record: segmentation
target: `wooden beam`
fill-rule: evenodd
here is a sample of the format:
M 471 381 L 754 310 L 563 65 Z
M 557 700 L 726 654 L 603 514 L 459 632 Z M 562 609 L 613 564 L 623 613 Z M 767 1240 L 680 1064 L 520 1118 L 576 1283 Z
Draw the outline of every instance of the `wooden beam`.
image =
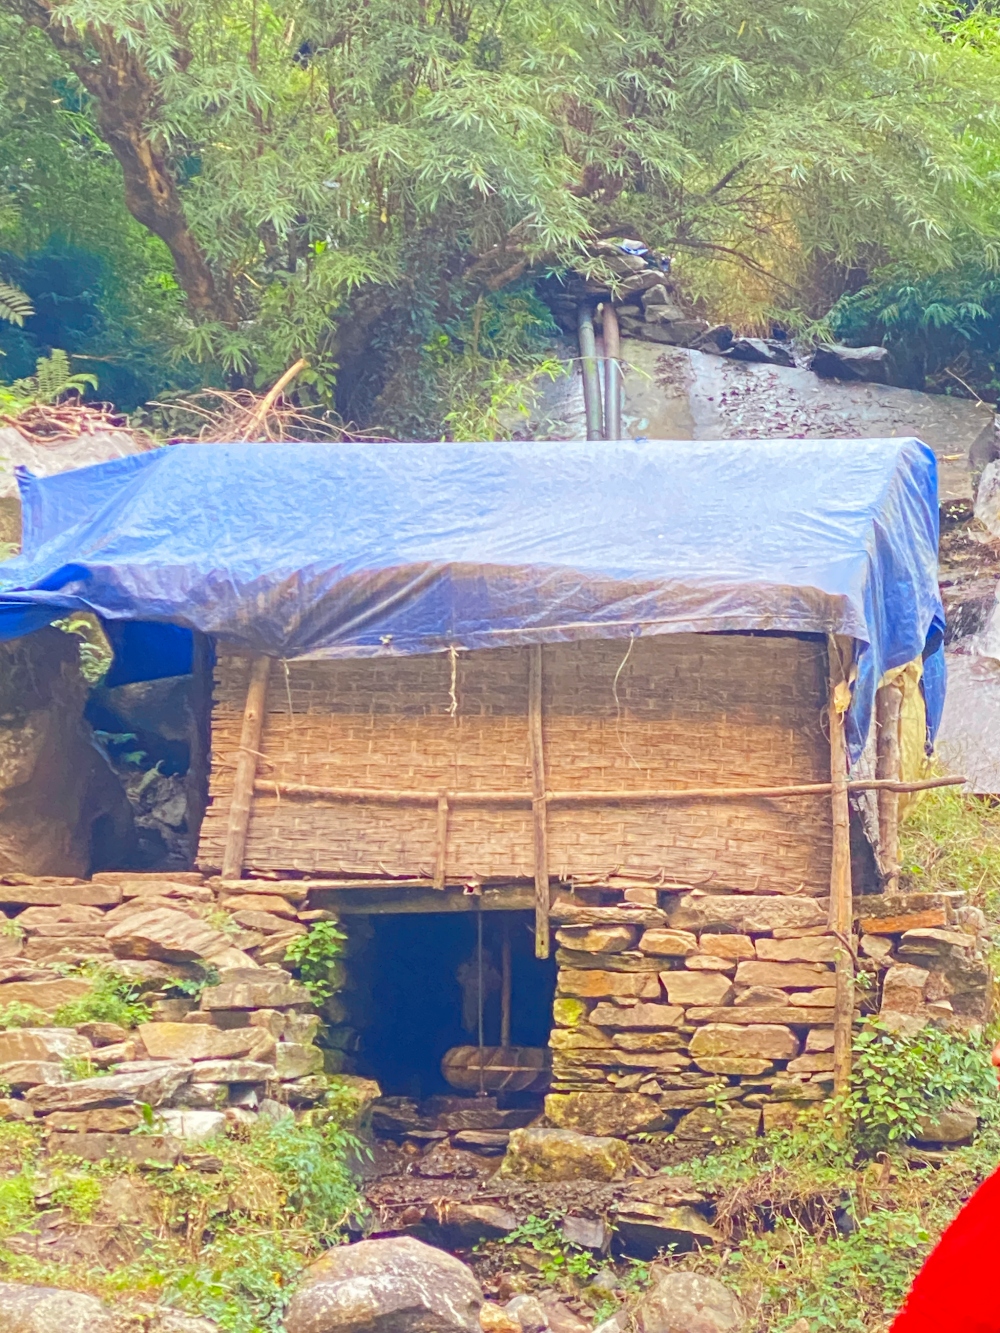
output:
M 468 894 L 461 890 L 449 889 L 443 892 L 431 888 L 361 889 L 312 890 L 309 899 L 311 906 L 328 908 L 339 914 L 379 915 L 402 914 L 425 914 L 485 911 L 531 911 L 535 905 L 534 889 L 529 883 L 483 889 L 480 894 Z
M 548 959 L 550 951 L 550 931 L 549 924 L 550 894 L 547 843 L 547 805 L 542 706 L 543 662 L 541 644 L 529 647 L 528 733 L 529 751 L 532 780 L 532 797 L 535 897 L 535 956 Z
M 238 879 L 242 871 L 261 740 L 271 659 L 267 657 L 257 657 L 252 661 L 242 725 L 239 750 L 236 764 L 227 833 L 222 862 L 222 876 L 226 879 Z
M 876 704 L 877 736 L 877 778 L 884 781 L 899 783 L 901 776 L 901 715 L 903 692 L 902 681 L 897 678 L 884 685 L 878 690 Z M 884 891 L 890 893 L 898 892 L 899 872 L 899 793 L 893 786 L 879 788 L 879 848 Z
M 847 754 L 845 730 L 845 716 L 850 697 L 844 666 L 835 637 L 828 634 L 829 690 L 829 729 L 830 739 L 832 839 L 829 928 L 838 938 L 835 966 L 834 1049 L 834 1094 L 839 1098 L 847 1094 L 850 1085 L 854 1006 L 854 960 L 848 945 L 852 928 L 852 899 Z

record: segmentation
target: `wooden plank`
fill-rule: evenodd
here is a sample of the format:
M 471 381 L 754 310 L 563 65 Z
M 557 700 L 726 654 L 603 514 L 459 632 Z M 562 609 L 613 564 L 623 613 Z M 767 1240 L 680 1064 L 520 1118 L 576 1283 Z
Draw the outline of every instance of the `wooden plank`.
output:
M 226 879 L 238 878 L 242 871 L 261 740 L 271 659 L 266 656 L 253 659 L 251 667 L 234 780 L 226 839 L 222 863 L 222 876 Z
M 435 890 L 429 887 L 422 889 L 407 888 L 394 891 L 389 889 L 357 889 L 317 890 L 310 894 L 311 905 L 328 908 L 339 914 L 383 915 L 396 914 L 422 914 L 487 911 L 529 911 L 535 907 L 534 889 L 529 883 L 492 888 L 483 888 L 481 894 L 469 894 L 457 889 Z
M 535 956 L 548 959 L 550 951 L 550 930 L 549 926 L 550 892 L 548 868 L 546 787 L 542 705 L 543 665 L 541 644 L 529 648 L 528 733 L 529 753 L 532 776 L 532 804 L 534 847 L 535 912 Z
M 850 1084 L 854 1005 L 854 960 L 847 945 L 852 929 L 852 894 L 845 716 L 850 697 L 842 658 L 835 638 L 828 635 L 829 687 L 829 721 L 831 768 L 832 847 L 829 926 L 839 939 L 835 965 L 834 1046 L 834 1095 L 841 1098 L 847 1094 Z
M 438 794 L 437 807 L 436 852 L 436 861 L 433 887 L 437 890 L 443 890 L 446 884 L 447 848 L 449 803 L 447 791 Z
M 902 682 L 897 679 L 882 686 L 877 693 L 877 778 L 884 781 L 899 782 L 901 775 L 901 734 Z M 891 894 L 898 890 L 899 876 L 899 827 L 898 822 L 899 800 L 897 791 L 892 787 L 884 787 L 879 790 L 879 847 L 884 891 Z

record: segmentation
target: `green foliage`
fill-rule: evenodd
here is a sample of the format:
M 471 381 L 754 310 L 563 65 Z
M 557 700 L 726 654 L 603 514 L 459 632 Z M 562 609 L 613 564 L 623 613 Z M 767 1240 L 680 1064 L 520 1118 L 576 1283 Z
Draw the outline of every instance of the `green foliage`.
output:
M 38 1026 L 44 1026 L 48 1021 L 48 1015 L 38 1007 L 19 1001 L 12 1001 L 5 1005 L 0 1007 L 0 1029 L 20 1028 Z
M 61 1172 L 51 1195 L 52 1203 L 59 1207 L 67 1207 L 75 1222 L 82 1224 L 91 1222 L 102 1199 L 103 1193 L 101 1182 L 94 1175 L 68 1172 Z
M 29 297 L 17 287 L 0 279 L 0 319 L 19 326 L 23 325 L 25 318 L 34 313 L 33 307 Z
M 91 986 L 90 992 L 76 1000 L 70 1001 L 56 1010 L 53 1021 L 58 1026 L 75 1026 L 83 1022 L 96 1021 L 114 1022 L 125 1028 L 133 1028 L 149 1019 L 149 1008 L 141 999 L 139 986 L 108 967 L 100 965 L 84 965 L 78 972 L 89 979 Z
M 171 982 L 164 988 L 167 995 L 195 999 L 200 999 L 202 993 L 206 987 L 214 986 L 219 984 L 219 972 L 213 964 L 202 964 L 204 974 L 198 978 L 186 978 Z
M 540 1256 L 539 1271 L 547 1283 L 556 1283 L 565 1276 L 584 1283 L 597 1272 L 599 1265 L 590 1251 L 567 1239 L 560 1226 L 562 1218 L 558 1213 L 530 1214 L 524 1222 L 502 1238 L 501 1245 L 527 1246 Z
M 984 909 L 993 921 L 1000 915 L 1000 808 L 992 800 L 965 793 L 956 787 L 926 792 L 906 816 L 901 828 L 901 855 L 904 885 L 909 891 L 932 892 L 962 891 L 968 895 L 969 902 Z
M 89 372 L 73 373 L 69 358 L 64 350 L 55 348 L 49 357 L 40 357 L 36 363 L 35 375 L 14 381 L 10 390 L 15 397 L 32 402 L 47 404 L 55 403 L 70 394 L 80 396 L 89 388 L 96 389 L 98 384 L 97 377 Z
M 966 1104 L 982 1116 L 994 1119 L 997 1096 L 996 1081 L 990 1063 L 990 1050 L 981 1037 L 949 1032 L 928 1025 L 913 1036 L 899 1035 L 877 1018 L 868 1017 L 855 1038 L 851 1090 L 844 1109 L 854 1124 L 854 1140 L 861 1150 L 871 1154 L 912 1137 L 922 1116 L 932 1117 L 956 1102 Z
M 285 960 L 296 965 L 301 981 L 317 1004 L 322 1004 L 335 990 L 330 978 L 331 968 L 341 954 L 346 935 L 332 921 L 322 921 L 314 924 L 306 934 L 297 936 L 286 948 Z
M 224 1232 L 215 1241 L 203 1249 L 197 1260 L 171 1273 L 163 1285 L 164 1299 L 197 1315 L 215 1320 L 224 1333 L 282 1333 L 282 1318 L 293 1286 L 303 1267 L 302 1255 L 288 1244 L 280 1232 L 246 1233 Z
M 91 612 L 77 612 L 70 616 L 53 621 L 53 626 L 63 632 L 77 636 L 79 640 L 79 651 L 80 671 L 86 681 L 92 686 L 98 684 L 110 669 L 114 656 L 113 651 L 98 618 Z

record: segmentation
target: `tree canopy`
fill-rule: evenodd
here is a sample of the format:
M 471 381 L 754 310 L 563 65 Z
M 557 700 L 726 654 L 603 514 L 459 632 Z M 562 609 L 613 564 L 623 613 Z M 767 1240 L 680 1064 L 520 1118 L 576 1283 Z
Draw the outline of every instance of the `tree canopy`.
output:
M 595 264 L 586 247 L 596 235 L 635 235 L 672 256 L 685 293 L 707 311 L 752 326 L 775 317 L 805 326 L 882 273 L 912 285 L 946 272 L 990 282 L 1000 254 L 994 188 L 1000 141 L 996 21 L 982 8 L 963 16 L 913 0 L 722 3 L 718 0 L 98 0 L 0 0 L 0 264 L 0 275 L 39 301 L 39 255 L 65 256 L 76 278 L 89 264 L 93 330 L 68 349 L 130 370 L 137 384 L 272 383 L 297 356 L 309 361 L 301 389 L 351 419 L 404 434 L 440 431 L 461 381 L 539 354 L 549 318 L 534 289 L 539 276 Z M 7 351 L 25 335 L 6 331 Z

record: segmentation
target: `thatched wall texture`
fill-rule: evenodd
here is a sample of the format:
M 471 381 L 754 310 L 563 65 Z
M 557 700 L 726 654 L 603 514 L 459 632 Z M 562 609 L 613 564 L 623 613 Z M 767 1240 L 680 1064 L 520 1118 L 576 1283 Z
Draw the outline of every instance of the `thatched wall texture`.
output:
M 588 641 L 544 646 L 542 699 L 547 790 L 554 791 L 735 787 L 829 781 L 829 746 L 821 725 L 826 693 L 825 645 L 817 637 L 677 634 L 623 641 Z M 458 654 L 334 662 L 300 660 L 272 667 L 257 780 L 331 787 L 532 792 L 528 737 L 528 649 L 505 649 Z M 807 798 L 575 806 L 552 803 L 548 811 L 549 869 L 554 878 L 602 879 L 617 869 L 724 888 L 818 894 L 828 891 L 830 851 L 829 799 Z M 259 792 L 253 803 L 244 865 L 247 872 L 301 872 L 326 875 L 433 875 L 438 846 L 438 813 L 434 804 L 304 801 Z M 447 881 L 527 877 L 533 874 L 531 806 L 496 806 L 453 804 L 447 817 Z M 246 657 L 220 655 L 216 669 L 212 730 L 211 802 L 202 829 L 198 861 L 206 868 L 221 865 L 250 662 Z

